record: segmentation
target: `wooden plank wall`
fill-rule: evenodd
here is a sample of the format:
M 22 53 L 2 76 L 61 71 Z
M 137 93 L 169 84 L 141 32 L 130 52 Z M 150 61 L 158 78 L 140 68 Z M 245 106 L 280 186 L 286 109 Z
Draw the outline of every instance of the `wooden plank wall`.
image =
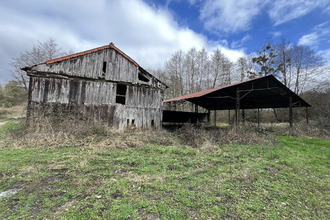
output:
M 160 89 L 135 85 L 127 85 L 126 97 L 126 101 L 125 105 L 116 103 L 116 92 L 117 84 L 112 82 L 51 78 L 31 77 L 31 95 L 28 110 L 31 116 L 39 116 L 52 113 L 56 109 L 61 109 L 61 111 L 73 115 L 77 118 L 92 118 L 105 121 L 111 127 L 122 130 L 128 127 L 133 126 L 139 128 L 149 128 L 153 127 L 157 128 L 161 128 L 162 112 L 162 105 L 163 91 Z
M 143 69 L 135 65 L 116 50 L 109 48 L 80 56 L 49 64 L 42 64 L 31 67 L 27 72 L 30 77 L 30 85 L 28 109 L 28 115 L 31 117 L 37 117 L 45 115 L 71 115 L 75 118 L 84 118 L 100 120 L 104 121 L 111 127 L 122 130 L 132 126 L 139 128 L 161 127 L 163 92 L 166 86 L 152 76 L 145 73 Z M 126 89 L 125 104 L 116 103 L 117 84 L 126 85 Z M 144 76 L 139 78 L 139 73 Z
M 154 87 L 160 87 L 159 81 L 152 77 L 148 78 L 151 80 L 148 82 L 142 81 L 138 79 L 139 67 L 135 65 L 115 50 L 110 48 L 103 50 L 77 57 L 50 64 L 41 64 L 33 67 L 30 71 L 39 72 L 50 73 L 72 77 L 86 78 L 91 79 L 103 79 L 107 81 L 123 82 L 135 84 L 141 84 L 148 85 Z M 104 74 L 103 70 L 103 63 L 106 62 L 106 70 Z

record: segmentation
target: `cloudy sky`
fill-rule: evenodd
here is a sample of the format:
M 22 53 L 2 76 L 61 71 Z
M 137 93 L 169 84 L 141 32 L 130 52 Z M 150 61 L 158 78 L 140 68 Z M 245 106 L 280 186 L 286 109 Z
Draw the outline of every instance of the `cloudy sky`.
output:
M 91 0 L 0 0 L 0 83 L 4 83 L 11 79 L 10 70 L 10 64 L 11 58 L 18 57 L 20 53 L 30 49 L 39 41 L 44 41 L 52 37 L 59 43 L 64 50 L 78 52 L 109 44 L 111 41 L 145 68 L 162 68 L 165 61 L 178 49 L 187 50 L 193 47 L 199 48 L 204 47 L 210 51 L 219 48 L 233 61 L 244 55 L 252 52 L 259 48 L 266 39 L 271 36 L 275 41 L 283 37 L 294 43 L 309 46 L 326 58 L 330 58 L 330 0 L 324 0 Z

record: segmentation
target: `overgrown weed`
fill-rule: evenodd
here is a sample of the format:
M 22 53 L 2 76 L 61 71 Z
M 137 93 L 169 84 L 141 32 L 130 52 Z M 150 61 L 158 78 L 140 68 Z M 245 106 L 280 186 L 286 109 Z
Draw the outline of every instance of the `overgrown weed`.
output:
M 202 127 L 198 128 L 190 124 L 183 127 L 177 131 L 177 136 L 181 139 L 184 144 L 195 148 L 198 147 L 213 149 L 212 145 L 218 146 L 230 144 L 235 144 L 258 145 L 266 145 L 275 144 L 276 140 L 272 134 L 262 132 L 256 127 L 251 124 L 245 123 L 247 124 L 236 126 L 231 126 L 223 128 L 214 127 L 207 129 Z
M 13 130 L 5 134 L 3 146 L 19 147 L 34 146 L 41 146 L 51 148 L 56 147 L 77 146 L 88 146 L 98 148 L 120 148 L 139 147 L 148 145 L 171 146 L 188 146 L 194 148 L 198 148 L 212 150 L 217 150 L 221 145 L 234 144 L 243 144 L 252 145 L 257 144 L 262 145 L 275 144 L 275 138 L 270 134 L 266 134 L 249 124 L 223 128 L 206 129 L 205 127 L 199 127 L 188 124 L 179 129 L 174 131 L 160 130 L 139 130 L 117 131 L 110 128 L 99 122 L 94 122 L 62 118 L 53 119 L 47 118 L 39 118 L 29 122 L 29 126 L 22 130 Z M 19 123 L 23 124 L 24 120 Z
M 301 121 L 297 123 L 294 126 L 284 134 L 285 135 L 293 136 L 298 137 L 305 137 L 324 138 L 329 139 L 330 135 L 330 132 L 322 127 L 323 126 L 318 126 L 313 123 L 311 123 L 307 125 L 306 122 L 307 121 Z
M 20 147 L 33 146 L 41 146 L 51 148 L 72 146 L 76 147 L 81 146 L 88 146 L 96 148 L 123 148 L 140 147 L 148 145 L 171 146 L 188 146 L 194 148 L 199 148 L 203 150 L 216 151 L 223 145 L 258 145 L 263 146 L 276 144 L 276 140 L 275 135 L 318 137 L 327 138 L 327 132 L 318 129 L 312 126 L 307 126 L 301 123 L 296 125 L 291 129 L 283 127 L 281 131 L 270 131 L 251 123 L 246 123 L 238 126 L 218 127 L 212 127 L 196 126 L 188 123 L 179 129 L 173 131 L 169 131 L 164 129 L 160 130 L 135 130 L 119 131 L 111 129 L 100 122 L 92 121 L 77 120 L 65 118 L 58 118 L 55 120 L 47 117 L 35 120 L 29 124 L 26 128 L 23 126 L 24 120 L 14 122 L 11 129 L 7 130 L 5 134 L 0 130 L 0 135 L 3 136 L 2 146 Z
M 20 106 L 6 107 L 0 107 L 0 119 L 4 119 L 17 118 L 25 117 L 26 109 L 26 105 L 18 105 Z

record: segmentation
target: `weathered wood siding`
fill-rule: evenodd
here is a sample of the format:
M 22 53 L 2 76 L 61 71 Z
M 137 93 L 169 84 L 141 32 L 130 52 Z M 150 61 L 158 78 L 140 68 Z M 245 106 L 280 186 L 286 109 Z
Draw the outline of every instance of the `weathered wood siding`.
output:
M 112 44 L 110 46 L 61 58 L 31 67 L 24 69 L 30 77 L 29 99 L 28 106 L 28 117 L 51 115 L 62 116 L 72 116 L 75 118 L 94 119 L 103 121 L 111 127 L 122 130 L 128 127 L 147 128 L 153 127 L 157 128 L 161 127 L 163 92 L 166 86 L 142 68 L 134 61 Z
M 57 112 L 60 112 L 72 115 L 76 118 L 91 118 L 104 121 L 111 127 L 122 130 L 132 126 L 139 128 L 149 128 L 153 127 L 157 128 L 161 127 L 163 90 L 156 88 L 138 85 L 127 85 L 125 104 L 116 103 L 116 95 L 117 83 L 105 81 L 92 81 L 85 79 L 72 79 L 46 78 L 38 76 L 31 76 L 30 84 L 30 102 L 28 106 L 28 111 L 30 116 L 50 115 Z
M 94 79 L 103 79 L 107 81 L 123 82 L 135 84 L 142 84 L 151 86 L 155 87 L 159 87 L 157 80 L 153 77 L 147 76 L 149 80 L 148 82 L 139 80 L 138 73 L 141 72 L 139 67 L 137 66 L 115 50 L 110 48 L 69 59 L 49 64 L 41 64 L 33 67 L 32 71 L 38 72 L 51 73 L 65 76 L 74 77 Z M 103 67 L 105 61 L 105 72 L 103 72 Z

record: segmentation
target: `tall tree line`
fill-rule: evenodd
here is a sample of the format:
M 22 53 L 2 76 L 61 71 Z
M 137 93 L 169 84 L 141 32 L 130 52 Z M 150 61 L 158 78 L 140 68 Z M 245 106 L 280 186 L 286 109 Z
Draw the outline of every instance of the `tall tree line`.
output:
M 308 89 L 310 89 L 314 86 L 316 86 L 311 84 L 319 81 L 323 81 L 322 77 L 326 76 L 326 74 L 329 74 L 329 70 L 325 65 L 326 60 L 320 56 L 313 50 L 309 47 L 300 45 L 295 45 L 291 43 L 287 40 L 283 38 L 280 42 L 275 45 L 276 54 L 275 61 L 278 64 L 282 65 L 280 71 L 279 79 L 283 82 L 283 84 L 292 89 L 295 93 L 300 94 Z
M 166 83 L 169 87 L 165 94 L 165 98 L 171 98 L 212 88 L 267 75 L 273 75 L 294 92 L 300 94 L 306 90 L 311 89 L 329 73 L 329 66 L 325 66 L 325 60 L 308 46 L 297 45 L 290 42 L 283 37 L 278 43 L 268 42 L 256 52 L 239 58 L 236 62 L 231 62 L 219 48 L 210 53 L 204 48 L 199 50 L 192 48 L 186 52 L 179 50 L 173 53 L 170 59 L 165 62 L 164 69 L 157 72 L 158 77 Z
M 164 70 L 157 75 L 169 86 L 166 93 L 166 98 L 180 96 L 185 94 L 197 92 L 203 90 L 225 85 L 231 84 L 232 81 L 231 76 L 235 65 L 226 57 L 220 49 L 217 49 L 211 53 L 207 52 L 205 48 L 198 50 L 192 47 L 189 51 L 185 52 L 181 50 L 174 52 L 169 60 L 165 62 Z
M 329 72 L 329 66 L 326 66 L 326 60 L 317 54 L 314 50 L 307 46 L 293 44 L 284 38 L 283 38 L 277 43 L 269 43 L 257 52 L 252 59 L 253 66 L 252 70 L 248 70 L 249 79 L 250 78 L 258 77 L 272 74 L 281 81 L 286 86 L 296 93 L 300 94 L 307 90 L 309 90 L 316 86 L 316 84 L 324 80 L 324 78 Z

